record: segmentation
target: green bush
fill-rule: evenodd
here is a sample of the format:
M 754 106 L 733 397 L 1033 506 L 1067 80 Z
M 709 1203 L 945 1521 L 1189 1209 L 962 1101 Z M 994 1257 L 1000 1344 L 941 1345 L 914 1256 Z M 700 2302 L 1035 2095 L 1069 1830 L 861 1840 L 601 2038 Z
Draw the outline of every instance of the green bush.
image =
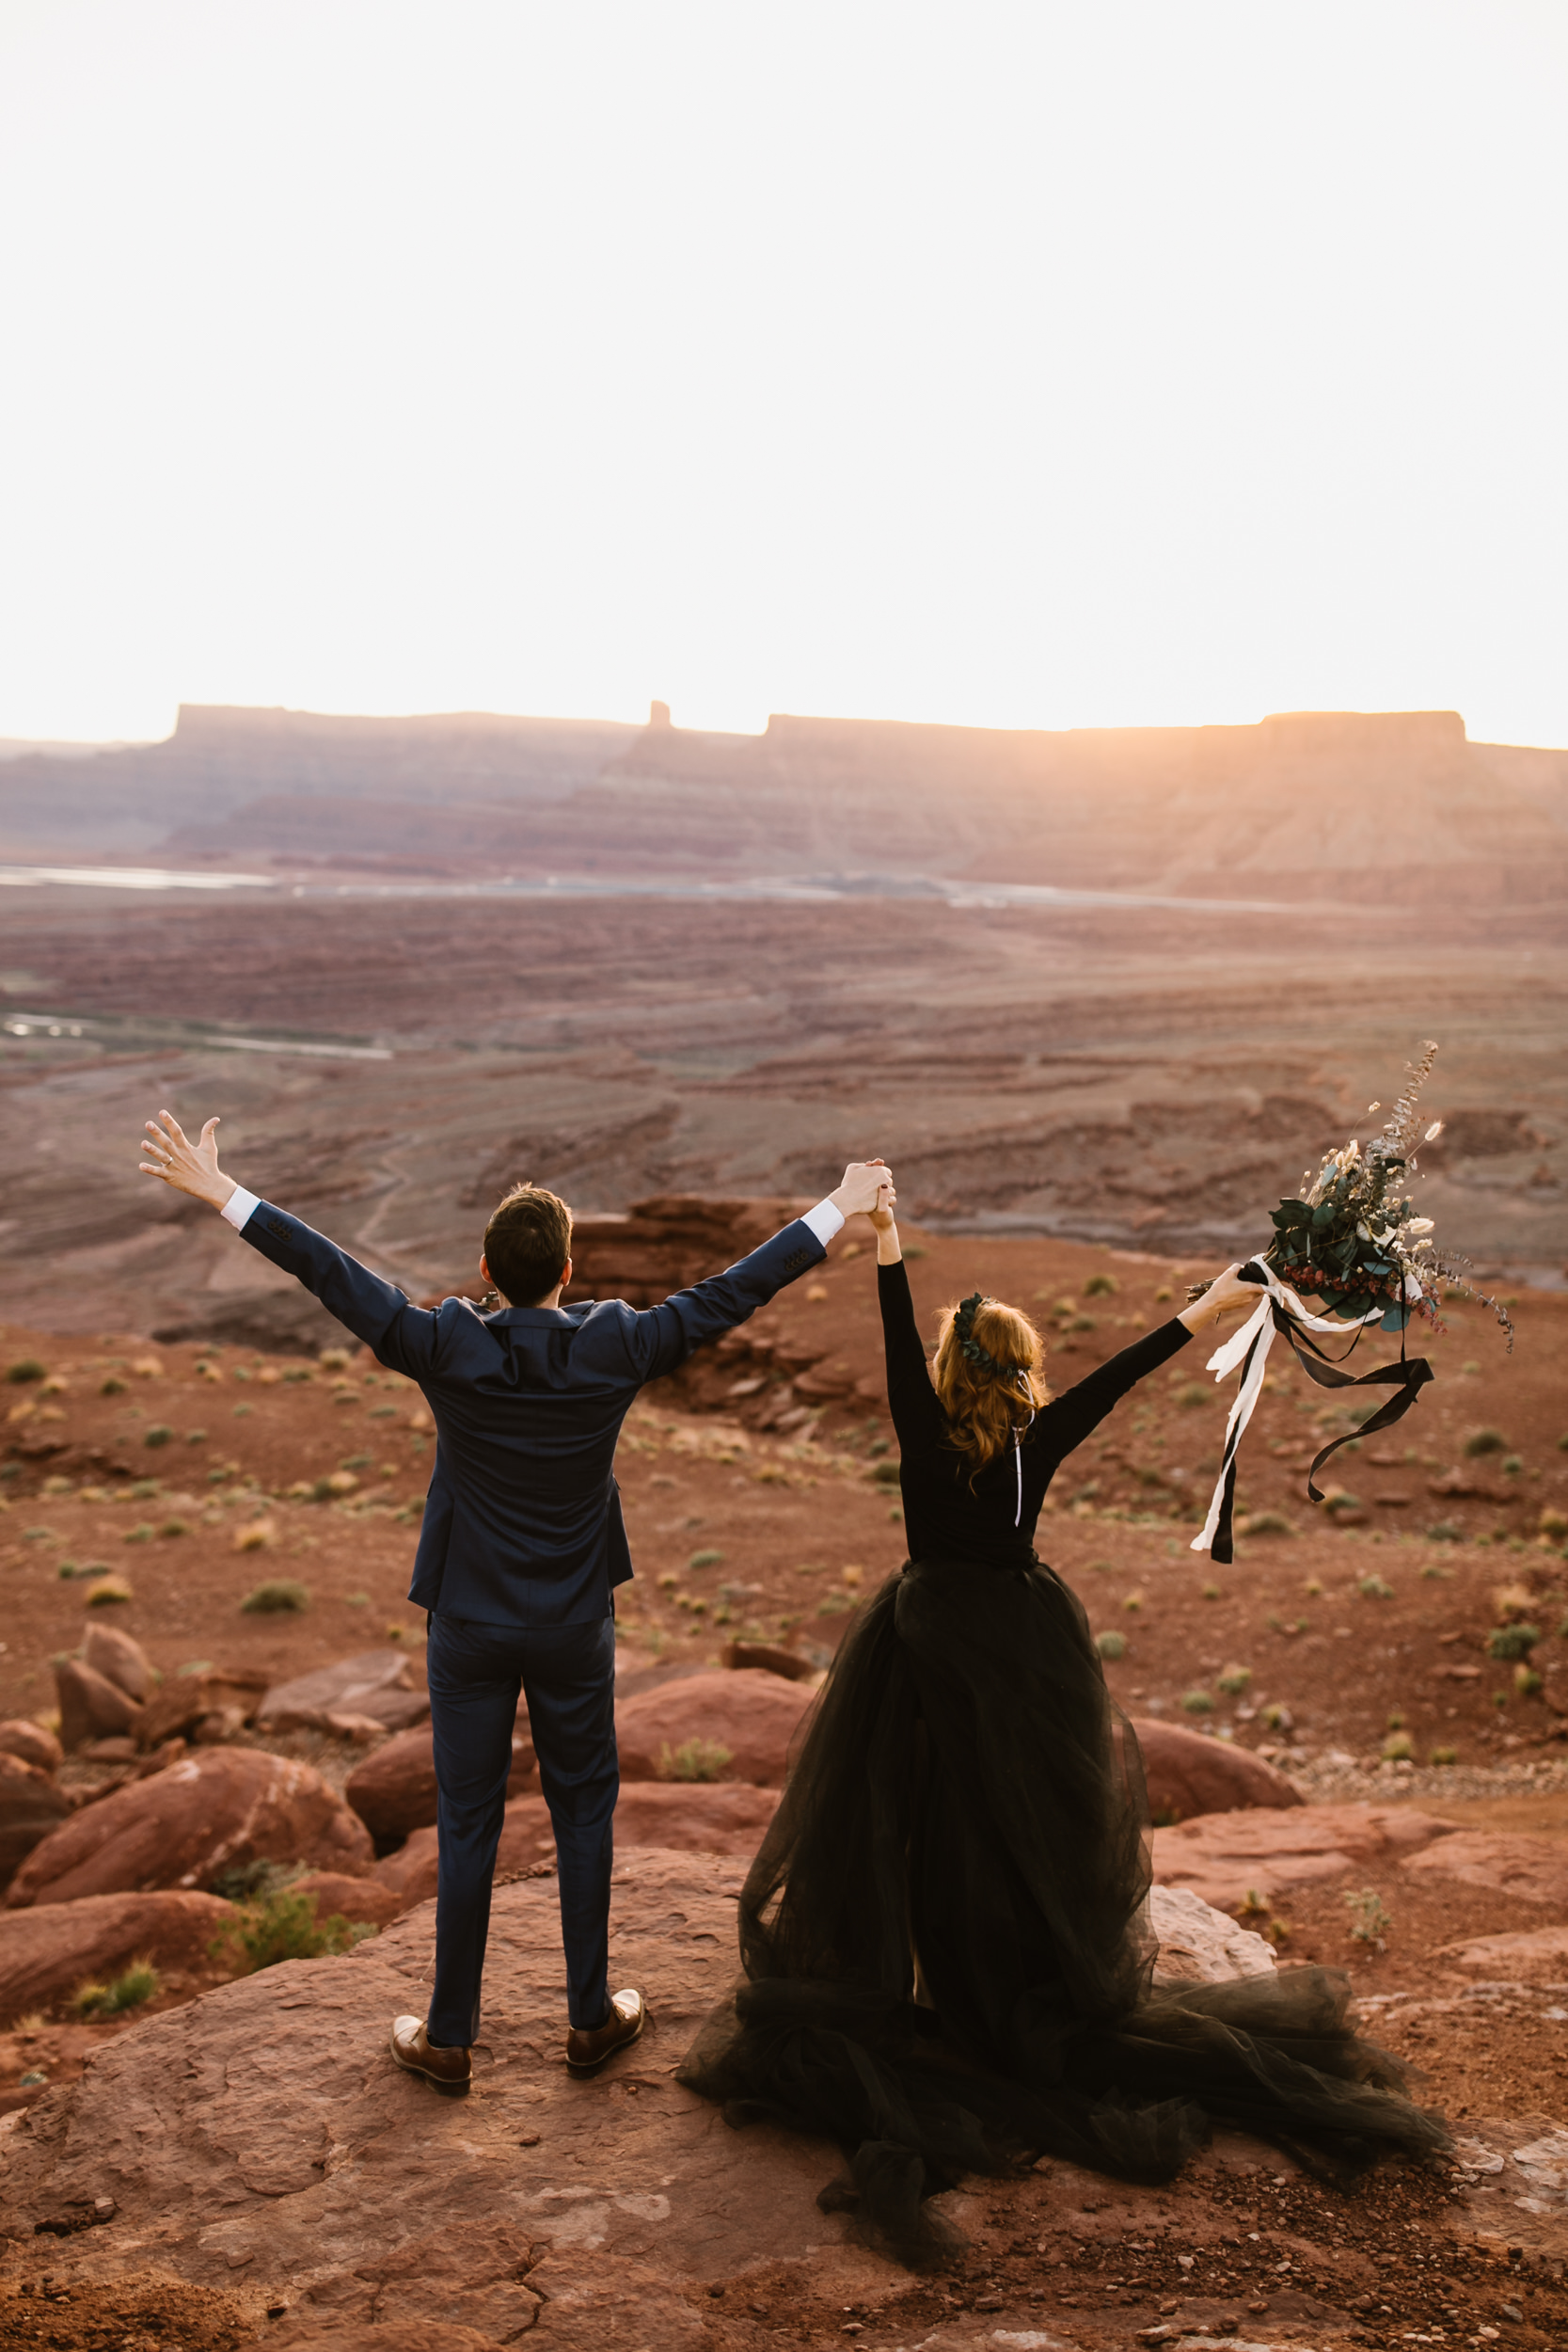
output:
M 1492 1427 L 1481 1427 L 1470 1432 L 1464 1440 L 1463 1451 L 1465 1455 L 1472 1458 L 1506 1451 L 1506 1440 L 1502 1433 Z
M 1409 1733 L 1402 1729 L 1391 1734 L 1384 1742 L 1381 1753 L 1384 1760 L 1389 1761 L 1412 1760 L 1415 1754 L 1414 1742 Z
M 725 1556 L 721 1549 L 706 1548 L 693 1552 L 689 1558 L 689 1570 L 696 1570 L 721 1564 Z
M 172 1428 L 165 1424 L 153 1424 L 143 1433 L 143 1445 L 150 1448 L 158 1448 L 169 1443 L 174 1435 Z
M 5 1376 L 7 1381 L 15 1384 L 24 1384 L 42 1380 L 47 1375 L 47 1367 L 37 1359 L 28 1358 L 15 1360 L 8 1367 Z
M 1184 1711 L 1193 1715 L 1205 1715 L 1213 1712 L 1213 1699 L 1208 1691 L 1201 1689 L 1194 1689 L 1186 1692 L 1181 1703 Z
M 1364 1577 L 1359 1581 L 1357 1589 L 1361 1597 L 1370 1599 L 1381 1599 L 1394 1597 L 1394 1588 L 1375 1572 Z
M 899 1481 L 899 1463 L 895 1458 L 879 1459 L 870 1470 L 869 1475 L 874 1482 L 889 1486 L 897 1485 Z
M 1088 1277 L 1083 1287 L 1083 1296 L 1087 1297 L 1117 1295 L 1118 1289 L 1118 1284 L 1115 1277 L 1105 1272 L 1096 1272 Z
M 661 1745 L 656 1771 L 659 1780 L 690 1783 L 719 1782 L 733 1758 L 733 1752 L 720 1742 L 694 1738 L 684 1742 L 673 1751 L 667 1742 Z
M 308 1587 L 293 1580 L 272 1580 L 258 1585 L 240 1604 L 242 1612 L 249 1613 L 274 1613 L 289 1612 L 302 1612 L 309 1605 Z
M 211 1957 L 230 1960 L 237 1974 L 249 1974 L 285 1961 L 309 1959 L 348 1949 L 363 1938 L 365 1931 L 352 1927 L 340 1913 L 317 1921 L 315 1894 L 277 1887 L 244 1904 L 208 1947 Z
M 101 1383 L 99 1392 L 102 1397 L 110 1397 L 126 1392 L 128 1384 L 114 1375 L 109 1375 Z
M 1187 1381 L 1174 1391 L 1173 1401 L 1180 1408 L 1196 1408 L 1207 1405 L 1212 1401 L 1214 1391 L 1211 1385 L 1196 1381 Z
M 1449 1767 L 1457 1763 L 1457 1750 L 1451 1746 L 1438 1746 L 1430 1751 L 1429 1763 L 1434 1767 Z
M 71 2006 L 76 2014 L 83 2017 L 114 2015 L 142 2005 L 160 1991 L 161 1980 L 158 1970 L 148 1961 L 135 1961 L 119 1976 L 104 1983 L 91 1981 L 82 1984 L 71 1997 Z
M 1249 1686 L 1252 1678 L 1251 1669 L 1243 1665 L 1232 1664 L 1227 1666 L 1218 1677 L 1218 1687 L 1226 1694 L 1235 1696 L 1243 1693 Z
M 1237 1523 L 1236 1532 L 1250 1537 L 1262 1536 L 1292 1536 L 1297 1533 L 1293 1523 L 1282 1514 L 1273 1511 L 1265 1511 L 1260 1513 L 1248 1515 Z
M 1357 1893 L 1347 1893 L 1343 1899 L 1352 1915 L 1351 1935 L 1355 1940 L 1375 1944 L 1382 1949 L 1384 1934 L 1393 1924 L 1392 1917 L 1375 1890 L 1365 1889 Z
M 1487 1649 L 1492 1658 L 1503 1661 L 1527 1660 L 1543 1637 L 1539 1628 L 1528 1624 L 1512 1624 L 1493 1629 L 1488 1639 Z
M 1434 1523 L 1425 1531 L 1429 1540 L 1440 1542 L 1464 1542 L 1465 1538 L 1463 1527 L 1452 1521 L 1445 1519 Z
M 1118 1660 L 1125 1654 L 1127 1647 L 1126 1638 L 1119 1631 L 1108 1630 L 1096 1635 L 1096 1645 L 1101 1659 Z

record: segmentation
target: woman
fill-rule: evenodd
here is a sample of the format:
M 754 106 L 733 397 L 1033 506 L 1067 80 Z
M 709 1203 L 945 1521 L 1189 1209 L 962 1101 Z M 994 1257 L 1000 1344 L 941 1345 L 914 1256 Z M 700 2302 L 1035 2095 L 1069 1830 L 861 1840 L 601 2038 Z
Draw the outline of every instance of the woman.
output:
M 1230 1309 L 1257 1299 L 1230 1267 L 1196 1303 L 1052 1401 L 1040 1377 L 1041 1342 L 1025 1315 L 977 1294 L 943 1316 L 935 1364 L 927 1366 L 888 1191 L 877 1213 L 879 1281 L 910 1557 L 852 1625 L 812 1716 L 780 1806 L 740 1898 L 741 1983 L 687 2056 L 680 2079 L 723 2104 L 732 2122 L 764 2117 L 840 2140 L 850 2169 L 819 2201 L 856 2210 L 863 2233 L 913 2262 L 951 2241 L 925 2201 L 966 2171 L 997 2172 L 1045 2152 L 1128 2179 L 1168 2179 L 1220 2120 L 1268 2137 L 1343 2183 L 1386 2146 L 1424 2156 L 1449 2144 L 1443 2124 L 1402 2097 L 1399 2062 L 1358 2039 L 1349 2022 L 1350 1984 L 1340 1972 L 1309 1966 L 1229 1984 L 1153 1991 L 1147 1802 L 1136 1739 L 1109 1694 L 1083 1606 L 1032 1548 L 1037 1519 L 1053 1472 L 1129 1390 Z

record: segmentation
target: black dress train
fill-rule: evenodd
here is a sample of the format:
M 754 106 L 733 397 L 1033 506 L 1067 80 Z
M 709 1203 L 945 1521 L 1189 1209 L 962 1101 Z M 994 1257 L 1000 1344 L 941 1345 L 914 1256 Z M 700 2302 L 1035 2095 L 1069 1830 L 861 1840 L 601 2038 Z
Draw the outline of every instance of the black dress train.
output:
M 947 1439 L 901 1263 L 879 1269 L 890 1403 L 898 1439 L 910 1559 L 857 1615 L 801 1735 L 780 1807 L 749 1874 L 738 1910 L 743 1981 L 706 2023 L 678 2074 L 739 2124 L 761 2117 L 839 2140 L 850 2168 L 820 2201 L 855 2210 L 864 2235 L 914 2262 L 952 2242 L 925 2201 L 966 2172 L 999 2172 L 1042 2152 L 1140 2182 L 1170 2178 L 1220 2121 L 1259 2134 L 1343 2182 L 1388 2147 L 1422 2157 L 1449 2145 L 1443 2122 L 1407 2101 L 1400 2063 L 1355 2035 L 1344 1974 L 1314 1965 L 1220 1985 L 1154 1990 L 1148 1808 L 1136 1736 L 1111 1698 L 1082 1604 L 1033 1550 L 1034 1526 L 1053 1470 L 1140 1377 L 1172 1357 L 1190 1336 L 1176 1320 L 1125 1350 L 1040 1411 L 1020 1444 L 974 1476 Z

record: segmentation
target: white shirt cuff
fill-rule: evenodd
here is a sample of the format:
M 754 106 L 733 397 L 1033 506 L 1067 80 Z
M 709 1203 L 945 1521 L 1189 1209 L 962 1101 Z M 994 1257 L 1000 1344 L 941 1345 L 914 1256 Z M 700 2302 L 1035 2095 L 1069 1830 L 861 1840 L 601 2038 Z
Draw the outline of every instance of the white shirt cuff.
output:
M 237 1185 L 220 1211 L 220 1216 L 238 1231 L 243 1230 L 253 1212 L 260 1204 L 259 1197 Z
M 802 1216 L 800 1221 L 806 1224 L 824 1248 L 844 1227 L 846 1219 L 832 1200 L 825 1198 Z

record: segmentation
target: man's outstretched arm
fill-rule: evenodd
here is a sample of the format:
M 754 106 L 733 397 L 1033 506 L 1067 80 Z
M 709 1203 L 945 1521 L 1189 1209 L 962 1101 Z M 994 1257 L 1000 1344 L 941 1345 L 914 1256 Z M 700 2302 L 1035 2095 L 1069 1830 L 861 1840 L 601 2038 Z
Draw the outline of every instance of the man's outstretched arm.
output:
M 850 1216 L 866 1213 L 893 1198 L 893 1174 L 883 1162 L 851 1163 L 841 1184 L 805 1216 L 787 1226 L 736 1264 L 633 1317 L 630 1343 L 640 1378 L 650 1380 L 674 1370 L 700 1345 L 742 1322 L 801 1274 L 823 1261 L 828 1245 Z
M 299 1280 L 351 1333 L 367 1343 L 386 1365 L 417 1379 L 433 1370 L 436 1316 L 411 1305 L 405 1295 L 307 1225 L 258 1199 L 219 1169 L 214 1119 L 206 1121 L 197 1141 L 189 1139 L 170 1113 L 165 1111 L 147 1125 L 141 1170 L 214 1207 L 266 1259 Z

